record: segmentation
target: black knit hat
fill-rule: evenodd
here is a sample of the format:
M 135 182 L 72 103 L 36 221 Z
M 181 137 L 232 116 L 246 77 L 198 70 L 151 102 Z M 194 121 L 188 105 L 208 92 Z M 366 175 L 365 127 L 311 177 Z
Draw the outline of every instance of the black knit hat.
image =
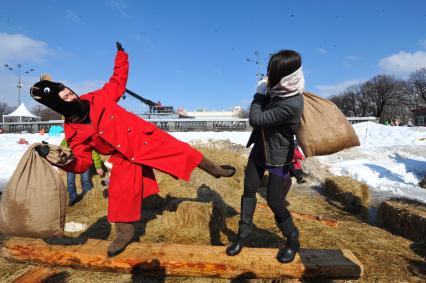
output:
M 87 116 L 89 109 L 89 105 L 83 102 L 79 99 L 69 102 L 62 100 L 58 93 L 66 88 L 62 83 L 54 82 L 47 80 L 41 80 L 33 85 L 30 89 L 30 93 L 33 99 L 40 103 L 61 114 L 67 119 L 74 119 L 79 118 Z

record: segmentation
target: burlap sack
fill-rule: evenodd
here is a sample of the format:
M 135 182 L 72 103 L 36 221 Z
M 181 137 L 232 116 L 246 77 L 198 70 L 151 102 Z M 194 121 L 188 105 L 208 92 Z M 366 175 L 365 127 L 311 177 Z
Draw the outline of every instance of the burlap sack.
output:
M 65 184 L 59 176 L 58 171 L 45 159 L 48 159 L 52 164 L 65 165 L 73 160 L 73 156 L 70 150 L 53 145 L 49 145 L 50 149 L 49 155 L 45 158 L 40 157 L 34 148 L 40 143 L 35 143 L 30 146 L 21 159 L 14 173 L 11 177 L 2 195 L 0 206 L 0 231 L 5 234 L 18 236 L 39 237 L 46 237 L 61 236 L 65 225 L 66 203 L 67 197 Z
M 337 106 L 332 102 L 326 99 L 314 95 L 310 93 L 304 92 L 304 109 L 300 126 L 296 134 L 298 142 L 304 152 L 305 156 L 315 156 L 332 154 L 344 149 L 360 145 L 359 139 L 352 126 Z

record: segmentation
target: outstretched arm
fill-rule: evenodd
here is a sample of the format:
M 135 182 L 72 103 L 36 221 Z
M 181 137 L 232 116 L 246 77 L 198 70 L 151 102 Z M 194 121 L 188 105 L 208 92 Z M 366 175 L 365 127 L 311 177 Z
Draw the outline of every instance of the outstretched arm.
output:
M 124 50 L 122 46 L 119 42 L 116 42 L 117 49 L 117 53 L 115 59 L 114 71 L 108 83 L 106 83 L 102 89 L 113 101 L 117 102 L 124 93 L 125 91 L 127 82 L 129 65 L 128 60 L 128 54 Z

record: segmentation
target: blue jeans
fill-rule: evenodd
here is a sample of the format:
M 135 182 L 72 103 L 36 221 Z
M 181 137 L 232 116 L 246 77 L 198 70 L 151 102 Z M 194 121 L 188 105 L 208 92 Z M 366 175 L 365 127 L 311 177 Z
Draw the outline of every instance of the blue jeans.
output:
M 74 200 L 77 196 L 76 184 L 75 182 L 76 174 L 71 172 L 67 172 L 67 187 L 69 195 L 70 200 Z M 89 169 L 83 173 L 80 174 L 81 181 L 83 192 L 84 194 L 92 189 L 92 183 L 90 175 L 90 169 Z

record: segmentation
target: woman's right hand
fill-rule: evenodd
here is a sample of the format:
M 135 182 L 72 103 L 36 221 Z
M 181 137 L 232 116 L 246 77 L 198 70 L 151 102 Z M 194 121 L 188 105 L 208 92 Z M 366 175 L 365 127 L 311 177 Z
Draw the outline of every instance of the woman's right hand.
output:
M 268 79 L 269 78 L 265 77 L 260 81 L 259 81 L 257 86 L 256 93 L 265 94 L 266 94 L 267 91 Z

